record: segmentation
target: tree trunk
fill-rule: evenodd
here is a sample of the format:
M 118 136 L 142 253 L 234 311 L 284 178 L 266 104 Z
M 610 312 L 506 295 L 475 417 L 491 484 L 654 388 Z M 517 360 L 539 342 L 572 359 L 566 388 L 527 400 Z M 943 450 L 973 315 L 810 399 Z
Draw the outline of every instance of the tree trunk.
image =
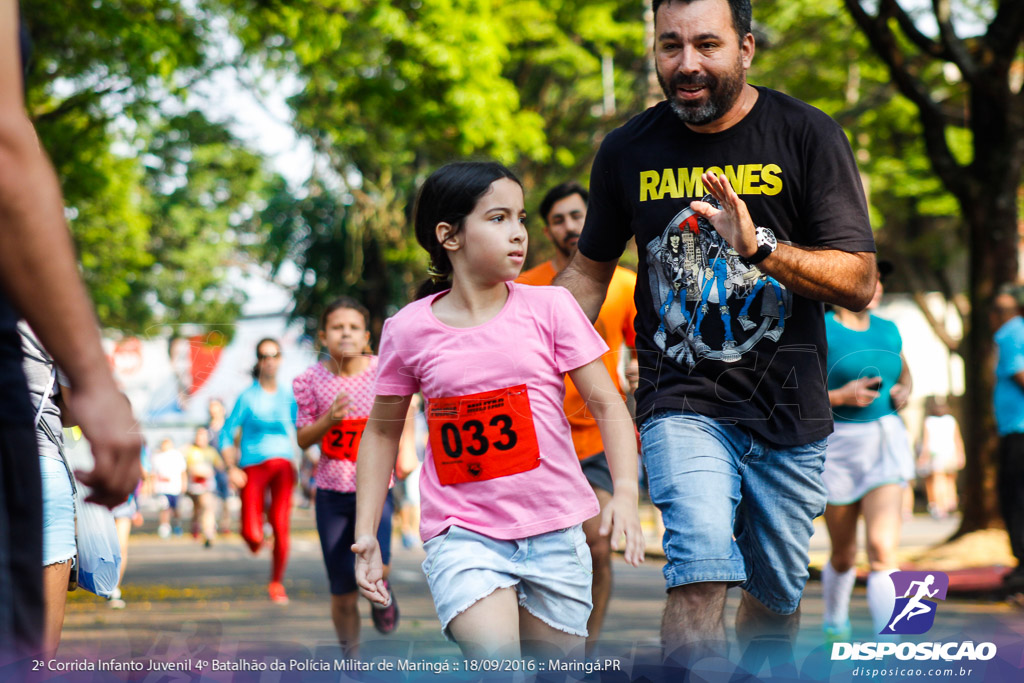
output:
M 1009 118 L 1010 104 L 974 88 L 971 100 L 971 126 L 974 137 L 975 158 L 967 170 L 966 191 L 958 196 L 969 231 L 969 296 L 972 303 L 969 332 L 965 340 L 966 387 L 964 436 L 967 459 L 964 475 L 963 519 L 957 535 L 1001 524 L 996 488 L 995 453 L 997 442 L 993 408 L 994 366 L 995 361 L 990 314 L 994 296 L 1001 285 L 1016 282 L 1018 273 L 1018 225 L 1017 194 L 1021 178 L 1021 155 L 1024 145 L 1021 133 Z
M 1006 211 L 989 195 L 964 207 L 964 217 L 970 228 L 969 295 L 973 303 L 970 314 L 970 330 L 963 343 L 966 372 L 966 389 L 963 404 L 963 433 L 967 458 L 963 476 L 962 523 L 957 536 L 977 530 L 1000 525 L 995 481 L 995 449 L 997 444 L 992 401 L 994 382 L 994 353 L 990 313 L 993 296 L 1001 284 L 1016 281 L 1017 211 Z M 1005 226 L 1003 230 L 994 229 L 996 225 Z M 998 240 L 994 234 L 1005 232 Z

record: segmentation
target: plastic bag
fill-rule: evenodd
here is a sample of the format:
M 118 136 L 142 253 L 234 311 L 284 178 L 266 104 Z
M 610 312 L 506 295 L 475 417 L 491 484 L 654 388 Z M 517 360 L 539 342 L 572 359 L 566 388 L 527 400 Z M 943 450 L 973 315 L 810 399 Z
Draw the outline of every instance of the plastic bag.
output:
M 110 598 L 118 585 L 121 562 L 121 556 L 114 518 L 110 510 L 104 506 L 85 502 L 85 487 L 79 483 L 76 493 L 77 521 L 78 571 L 78 585 L 83 588 L 101 597 Z
M 78 551 L 78 585 L 83 588 L 101 597 L 110 598 L 119 583 L 121 556 L 113 514 L 107 507 L 85 502 L 92 490 L 78 481 L 75 487 L 76 517 L 76 532 Z M 64 429 L 64 451 L 70 467 L 74 470 L 91 470 L 94 465 L 91 449 L 79 429 Z

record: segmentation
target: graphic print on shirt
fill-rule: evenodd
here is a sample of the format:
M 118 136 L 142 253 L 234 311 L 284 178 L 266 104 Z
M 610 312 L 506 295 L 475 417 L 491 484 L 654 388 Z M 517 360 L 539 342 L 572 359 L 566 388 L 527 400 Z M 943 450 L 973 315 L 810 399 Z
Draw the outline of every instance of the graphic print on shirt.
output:
M 745 264 L 736 251 L 719 235 L 710 222 L 687 207 L 673 217 L 663 232 L 646 245 L 651 292 L 658 315 L 659 324 L 653 342 L 670 358 L 691 368 L 702 358 L 734 363 L 764 338 L 778 343 L 785 329 L 785 320 L 792 311 L 792 293 L 773 278 L 764 274 L 755 266 Z M 719 204 L 710 194 L 702 199 L 717 208 Z

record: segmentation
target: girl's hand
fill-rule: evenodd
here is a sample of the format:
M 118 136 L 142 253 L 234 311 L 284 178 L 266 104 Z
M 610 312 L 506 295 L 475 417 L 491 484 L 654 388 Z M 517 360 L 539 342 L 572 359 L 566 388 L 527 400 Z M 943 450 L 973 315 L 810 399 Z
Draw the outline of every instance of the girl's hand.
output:
M 599 534 L 603 536 L 610 536 L 610 542 L 613 550 L 619 550 L 619 538 L 625 533 L 625 544 L 624 555 L 626 562 L 633 566 L 638 566 L 644 561 L 645 549 L 645 542 L 638 514 L 638 507 L 636 499 L 627 495 L 614 494 L 602 512 Z
M 352 552 L 356 554 L 355 571 L 356 581 L 362 595 L 372 602 L 385 606 L 390 602 L 389 592 L 383 581 L 383 566 L 379 544 L 375 536 L 366 534 L 359 537 L 351 547 Z
M 350 398 L 346 392 L 340 391 L 334 400 L 330 409 L 329 414 L 332 421 L 339 421 L 345 418 L 349 413 Z
M 865 407 L 871 404 L 880 394 L 877 390 L 881 380 L 879 377 L 862 377 L 850 381 L 842 386 L 837 392 L 841 398 L 839 405 L 844 405 L 860 407 Z
M 907 405 L 910 395 L 910 388 L 903 384 L 897 383 L 890 389 L 890 396 L 895 410 L 901 410 Z

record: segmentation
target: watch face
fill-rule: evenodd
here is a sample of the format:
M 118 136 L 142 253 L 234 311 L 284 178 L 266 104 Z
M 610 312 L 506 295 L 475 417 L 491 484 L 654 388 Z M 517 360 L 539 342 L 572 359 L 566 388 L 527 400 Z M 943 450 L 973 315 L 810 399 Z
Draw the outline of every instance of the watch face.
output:
M 777 240 L 773 232 L 767 228 L 759 227 L 757 230 L 757 241 L 758 245 L 765 245 L 771 247 L 773 250 L 777 245 Z

